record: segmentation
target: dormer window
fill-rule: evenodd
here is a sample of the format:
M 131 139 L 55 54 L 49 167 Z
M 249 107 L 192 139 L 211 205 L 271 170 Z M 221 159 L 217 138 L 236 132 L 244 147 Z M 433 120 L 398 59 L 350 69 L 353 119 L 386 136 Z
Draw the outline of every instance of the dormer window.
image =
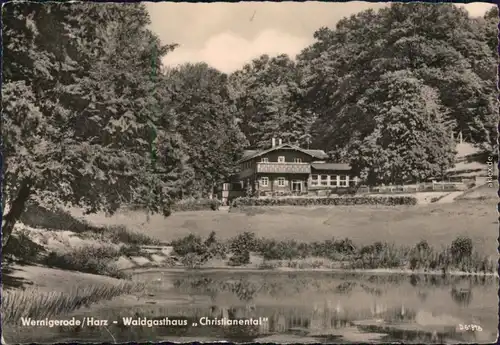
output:
M 278 159 L 278 163 L 284 163 L 285 161 L 285 156 L 279 156 Z
M 302 159 L 300 158 L 295 158 L 294 161 L 296 163 L 302 163 Z
M 267 158 L 261 158 L 261 162 L 264 163 L 268 163 L 269 161 L 269 159 Z

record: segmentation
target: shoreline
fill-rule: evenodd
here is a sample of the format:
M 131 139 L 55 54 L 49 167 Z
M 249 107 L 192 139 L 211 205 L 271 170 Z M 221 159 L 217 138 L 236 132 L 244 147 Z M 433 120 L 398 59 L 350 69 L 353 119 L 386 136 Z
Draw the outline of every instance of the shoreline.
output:
M 162 272 L 171 273 L 189 273 L 193 272 L 200 273 L 231 272 L 241 272 L 262 273 L 277 272 L 281 273 L 290 272 L 300 272 L 343 273 L 347 273 L 364 274 L 368 273 L 375 274 L 393 274 L 416 275 L 435 275 L 443 276 L 443 273 L 439 271 L 415 271 L 400 269 L 340 269 L 318 268 L 303 268 L 305 269 L 282 267 L 271 269 L 264 269 L 241 267 L 205 267 L 193 269 L 185 268 L 167 268 L 151 267 L 149 268 L 131 268 L 122 270 L 134 275 L 136 274 Z M 473 273 L 458 271 L 451 271 L 446 273 L 444 276 L 476 276 L 499 277 L 498 272 L 492 273 Z

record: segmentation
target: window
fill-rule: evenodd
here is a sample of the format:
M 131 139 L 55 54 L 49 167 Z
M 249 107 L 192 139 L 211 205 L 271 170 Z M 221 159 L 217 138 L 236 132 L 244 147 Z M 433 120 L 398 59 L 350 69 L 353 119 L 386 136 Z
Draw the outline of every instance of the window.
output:
M 278 185 L 278 186 L 283 187 L 285 186 L 286 182 L 285 178 L 284 177 L 280 177 L 277 179 Z
M 294 161 L 296 163 L 302 163 L 302 159 L 300 158 L 295 158 Z
M 337 175 L 331 175 L 330 178 L 330 185 L 333 186 L 337 186 Z
M 347 186 L 347 176 L 345 175 L 341 175 L 340 178 L 340 186 L 345 186 L 343 187 Z
M 261 185 L 261 186 L 266 187 L 269 185 L 269 178 L 267 177 L 262 177 L 260 181 Z
M 328 184 L 328 175 L 321 175 L 320 179 L 321 181 L 321 185 L 323 186 L 327 186 Z
M 284 163 L 285 161 L 285 157 L 283 156 L 279 156 L 278 159 L 279 164 L 280 163 Z
M 311 186 L 317 186 L 318 184 L 318 175 L 311 175 Z
M 267 158 L 261 158 L 261 162 L 264 163 L 268 163 L 269 161 L 270 160 L 266 157 Z

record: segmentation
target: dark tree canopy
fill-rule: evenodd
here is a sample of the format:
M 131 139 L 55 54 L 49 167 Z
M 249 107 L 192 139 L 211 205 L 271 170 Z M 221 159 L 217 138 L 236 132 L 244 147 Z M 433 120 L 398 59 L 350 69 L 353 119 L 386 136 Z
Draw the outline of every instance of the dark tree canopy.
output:
M 296 68 L 295 63 L 286 55 L 282 55 L 272 58 L 264 55 L 244 66 L 242 70 L 237 71 L 231 75 L 230 82 L 233 97 L 235 98 L 238 111 L 240 127 L 248 140 L 250 145 L 255 148 L 267 148 L 273 137 L 282 139 L 286 143 L 292 143 L 306 146 L 310 140 L 310 129 L 314 118 L 309 110 L 303 107 L 304 90 L 302 86 L 303 79 L 300 70 Z
M 174 121 L 171 127 L 185 140 L 189 166 L 193 167 L 194 175 L 193 184 L 190 189 L 190 193 L 198 196 L 210 193 L 213 187 L 219 184 L 236 171 L 235 163 L 241 155 L 243 149 L 247 143 L 237 124 L 236 109 L 234 103 L 229 96 L 227 81 L 227 76 L 203 63 L 198 64 L 187 64 L 181 67 L 167 70 L 165 74 L 165 84 L 168 91 L 168 97 L 164 99 L 164 106 Z
M 160 116 L 159 101 L 151 75 L 152 63 L 159 64 L 162 58 L 173 46 L 161 46 L 157 37 L 147 29 L 149 18 L 145 7 L 140 4 L 62 4 L 10 3 L 3 6 L 4 44 L 3 116 L 4 160 L 4 196 L 9 210 L 4 219 L 3 238 L 7 242 L 13 226 L 29 199 L 42 200 L 46 204 L 68 204 L 84 208 L 88 212 L 106 211 L 111 213 L 125 203 L 145 203 L 152 193 L 154 201 L 146 206 L 153 211 L 161 211 L 171 203 L 170 185 L 155 177 L 150 167 L 150 132 Z M 156 129 L 163 139 L 170 129 L 160 127 Z M 150 61 L 154 51 L 157 61 Z
M 372 163 L 364 157 L 359 157 L 361 152 L 352 150 L 353 142 L 367 150 L 378 150 L 377 156 L 390 160 L 392 154 L 379 141 L 378 125 L 380 117 L 405 126 L 408 131 L 413 128 L 407 120 L 409 116 L 429 116 L 429 108 L 434 108 L 433 113 L 438 122 L 427 121 L 421 131 L 436 131 L 446 138 L 462 133 L 466 140 L 484 149 L 491 150 L 496 144 L 496 126 L 498 113 L 495 88 L 496 72 L 495 56 L 491 51 L 493 27 L 490 13 L 485 18 L 471 18 L 466 10 L 451 4 L 413 4 L 394 4 L 377 12 L 370 10 L 362 12 L 340 21 L 334 29 L 322 28 L 315 33 L 316 42 L 304 50 L 298 57 L 298 66 L 302 69 L 307 81 L 307 101 L 309 109 L 318 116 L 312 131 L 315 145 L 326 148 L 354 163 L 369 168 Z M 429 140 L 415 140 L 416 150 L 426 152 L 442 142 Z M 403 179 L 408 176 L 425 175 L 436 169 L 429 166 L 424 173 L 411 172 L 409 167 L 397 174 Z M 438 165 L 443 168 L 451 164 L 449 157 L 452 152 L 438 156 L 443 159 Z M 421 91 L 411 90 L 404 89 L 410 84 L 420 85 Z M 385 92 L 402 86 L 398 93 L 409 91 L 408 95 Z M 401 147 L 410 144 L 398 142 Z M 408 160 L 412 156 L 408 150 Z

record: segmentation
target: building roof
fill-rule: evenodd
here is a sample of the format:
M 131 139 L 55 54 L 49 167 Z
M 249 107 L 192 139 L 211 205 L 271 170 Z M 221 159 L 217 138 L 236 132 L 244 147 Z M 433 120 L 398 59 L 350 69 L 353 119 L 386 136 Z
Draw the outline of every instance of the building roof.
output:
M 350 170 L 351 168 L 349 164 L 343 163 L 314 163 L 315 162 L 311 163 L 311 168 L 318 170 Z
M 258 153 L 259 152 L 261 151 L 257 150 L 245 150 L 241 159 L 240 160 L 240 161 L 244 161 L 252 157 Z
M 297 146 L 289 144 L 283 144 L 264 150 L 245 150 L 242 158 L 237 162 L 239 163 L 255 158 L 267 153 L 280 149 L 288 149 L 300 151 L 311 156 L 315 158 L 323 159 L 329 156 L 322 150 L 317 150 L 303 149 Z

